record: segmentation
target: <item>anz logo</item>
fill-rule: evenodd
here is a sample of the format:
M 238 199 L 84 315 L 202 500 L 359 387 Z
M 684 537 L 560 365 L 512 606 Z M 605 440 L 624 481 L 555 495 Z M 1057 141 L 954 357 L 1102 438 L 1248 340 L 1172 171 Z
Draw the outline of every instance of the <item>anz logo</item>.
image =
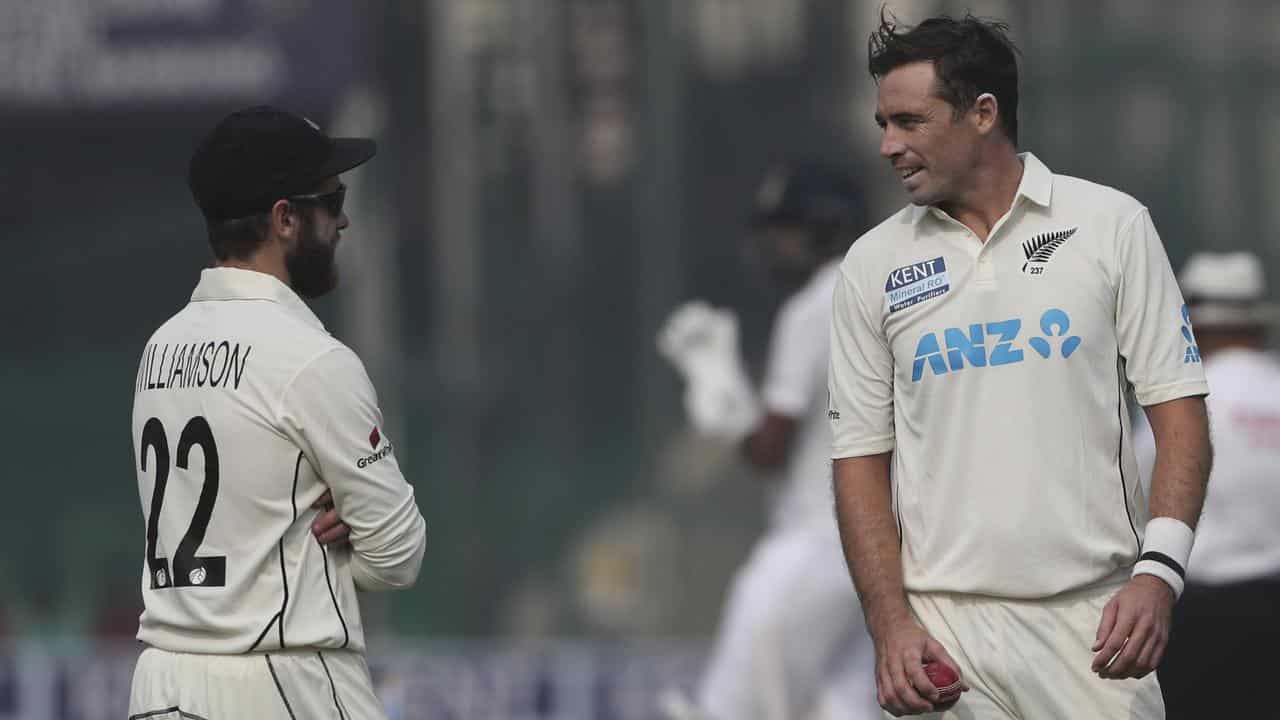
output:
M 1194 363 L 1201 363 L 1202 359 L 1198 345 L 1196 342 L 1192 328 L 1188 305 L 1184 303 L 1181 309 L 1181 316 L 1182 322 L 1181 329 L 1181 333 L 1187 344 L 1184 352 L 1183 359 L 1183 364 Z
M 1022 319 L 1014 318 L 1000 321 L 970 324 L 967 329 L 947 327 L 942 333 L 942 344 L 935 332 L 924 333 L 918 341 L 912 368 L 912 382 L 918 382 L 924 377 L 926 366 L 934 376 L 961 370 L 966 366 L 981 367 L 1015 364 L 1024 361 L 1024 349 L 1013 347 L 1022 327 Z M 1039 327 L 1042 335 L 1029 338 L 1026 343 L 1035 354 L 1044 359 L 1059 355 L 1064 359 L 1069 358 L 1079 347 L 1082 341 L 1078 335 L 1068 335 L 1071 320 L 1066 312 L 1057 308 L 1050 308 L 1040 316 Z

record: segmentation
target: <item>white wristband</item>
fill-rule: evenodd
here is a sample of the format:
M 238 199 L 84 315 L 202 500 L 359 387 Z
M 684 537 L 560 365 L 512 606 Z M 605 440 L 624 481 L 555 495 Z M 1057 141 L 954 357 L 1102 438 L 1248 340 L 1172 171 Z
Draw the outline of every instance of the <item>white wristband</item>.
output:
M 1154 517 L 1147 525 L 1141 553 L 1131 575 L 1147 574 L 1155 576 L 1166 582 L 1173 589 L 1176 599 L 1182 594 L 1185 584 L 1185 572 L 1194 540 L 1194 531 L 1186 524 L 1179 520 L 1169 517 Z

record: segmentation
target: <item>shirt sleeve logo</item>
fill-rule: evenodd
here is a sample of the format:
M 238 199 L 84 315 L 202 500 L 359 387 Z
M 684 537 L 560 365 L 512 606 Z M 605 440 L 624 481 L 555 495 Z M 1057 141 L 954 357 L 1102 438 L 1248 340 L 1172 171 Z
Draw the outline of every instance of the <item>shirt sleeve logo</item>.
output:
M 1193 333 L 1188 305 L 1184 303 L 1181 309 L 1181 317 L 1182 321 L 1181 330 L 1182 335 L 1187 344 L 1184 352 L 1183 359 L 1183 364 L 1201 363 L 1201 355 Z
M 1040 234 L 1023 243 L 1023 248 L 1026 261 L 1021 269 L 1024 273 L 1032 275 L 1040 275 L 1056 250 L 1078 231 L 1078 226 L 1064 230 Z
M 943 256 L 915 263 L 895 269 L 888 276 L 885 287 L 885 300 L 890 314 L 921 302 L 944 295 L 950 289 L 948 273 Z
M 382 440 L 380 432 L 378 428 L 374 426 L 368 438 L 371 446 L 376 451 L 371 454 L 357 459 L 356 464 L 358 468 L 363 469 L 385 458 L 393 452 L 393 445 L 389 440 L 379 451 L 378 447 Z

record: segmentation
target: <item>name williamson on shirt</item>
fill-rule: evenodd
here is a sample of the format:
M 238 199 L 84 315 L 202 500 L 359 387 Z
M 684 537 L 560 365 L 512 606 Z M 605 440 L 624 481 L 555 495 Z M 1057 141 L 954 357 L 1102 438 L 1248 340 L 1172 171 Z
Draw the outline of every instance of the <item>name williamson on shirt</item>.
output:
M 226 388 L 238 389 L 245 370 L 252 347 L 224 340 L 181 344 L 150 344 L 145 348 L 135 383 L 135 393 L 145 390 L 178 389 L 195 387 Z

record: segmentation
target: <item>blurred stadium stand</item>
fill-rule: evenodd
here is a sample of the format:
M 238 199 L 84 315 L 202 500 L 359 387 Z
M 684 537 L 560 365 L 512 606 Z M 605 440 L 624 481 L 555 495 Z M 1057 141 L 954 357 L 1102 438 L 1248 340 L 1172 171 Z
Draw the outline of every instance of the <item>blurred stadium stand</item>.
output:
M 184 182 L 194 140 L 229 109 L 269 101 L 309 114 L 331 131 L 377 135 L 380 157 L 349 179 L 352 225 L 339 254 L 345 285 L 317 305 L 322 318 L 365 358 L 428 524 L 428 552 L 417 588 L 391 597 L 365 597 L 369 625 L 401 651 L 371 659 L 403 674 L 404 693 L 430 693 L 450 673 L 521 677 L 550 673 L 560 708 L 494 717 L 633 717 L 581 713 L 595 695 L 575 672 L 623 687 L 634 669 L 648 692 L 663 677 L 690 677 L 701 639 L 713 629 L 727 580 L 761 526 L 764 487 L 727 449 L 687 435 L 675 381 L 653 350 L 653 333 L 672 306 L 694 295 L 741 309 L 746 355 L 758 366 L 776 295 L 751 281 L 740 261 L 742 227 L 759 173 L 781 157 L 821 156 L 863 167 L 882 217 L 904 201 L 875 154 L 874 87 L 865 71 L 865 42 L 880 5 L 845 0 L 0 0 L 0 211 L 8 252 L 0 307 L 5 478 L 12 508 L 0 530 L 0 692 L 0 717 L 103 717 L 65 705 L 38 715 L 19 690 L 44 684 L 50 698 L 81 692 L 92 676 L 118 705 L 124 666 L 75 649 L 133 633 L 143 533 L 127 428 L 137 356 L 149 331 L 183 304 L 210 254 Z M 1194 249 L 1252 248 L 1280 276 L 1280 89 L 1280 2 L 1135 0 L 890 1 L 903 19 L 967 10 L 1008 19 L 1024 54 L 1020 137 L 1052 168 L 1122 188 L 1149 205 L 1176 267 Z M 660 651 L 634 648 L 630 639 L 689 638 Z M 506 649 L 516 641 L 550 643 L 548 653 Z M 485 638 L 456 655 L 455 638 Z M 543 693 L 531 679 L 516 693 Z

